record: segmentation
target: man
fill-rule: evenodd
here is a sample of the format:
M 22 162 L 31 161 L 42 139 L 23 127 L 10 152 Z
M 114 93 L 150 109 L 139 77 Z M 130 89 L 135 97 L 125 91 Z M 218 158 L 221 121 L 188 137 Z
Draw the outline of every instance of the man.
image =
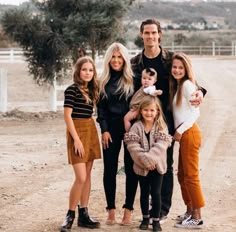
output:
M 163 91 L 163 94 L 159 96 L 167 123 L 170 134 L 174 135 L 174 125 L 172 113 L 169 109 L 169 75 L 170 71 L 173 52 L 171 52 L 161 47 L 160 44 L 162 36 L 162 32 L 161 27 L 159 21 L 152 19 L 147 19 L 141 23 L 140 30 L 140 35 L 143 41 L 144 45 L 143 51 L 131 59 L 131 63 L 134 74 L 134 78 L 135 90 L 139 89 L 141 85 L 141 74 L 143 69 L 148 67 L 153 68 L 158 72 L 158 79 L 156 83 L 156 89 L 159 89 Z M 163 178 L 162 191 L 161 195 L 162 199 L 162 205 L 160 214 L 160 218 L 162 223 L 166 220 L 171 206 L 172 201 L 173 185 L 173 153 L 174 141 L 171 147 L 168 148 L 167 153 L 167 171 Z M 192 105 L 198 106 L 202 101 L 204 97 L 202 96 L 206 94 L 206 90 L 200 87 L 198 91 L 196 91 L 194 100 L 191 101 Z

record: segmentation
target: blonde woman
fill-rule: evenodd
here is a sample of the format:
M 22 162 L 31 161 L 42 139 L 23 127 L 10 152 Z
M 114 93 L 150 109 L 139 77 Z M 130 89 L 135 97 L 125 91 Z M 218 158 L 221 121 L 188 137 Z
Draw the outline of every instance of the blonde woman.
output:
M 129 110 L 129 102 L 134 92 L 133 81 L 133 75 L 130 64 L 128 53 L 128 51 L 125 46 L 120 43 L 116 42 L 109 46 L 105 54 L 103 70 L 99 80 L 100 94 L 100 99 L 98 105 L 98 121 L 101 127 L 103 152 L 104 170 L 103 181 L 107 205 L 106 208 L 108 212 L 108 216 L 106 224 L 112 225 L 116 223 L 115 209 L 116 209 L 115 197 L 116 193 L 116 177 L 118 166 L 119 155 L 125 130 L 124 129 L 124 124 L 123 120 L 124 116 Z M 126 182 L 126 197 L 128 199 L 124 207 L 130 214 L 133 209 L 133 204 L 137 186 L 137 179 L 136 174 L 127 172 L 126 168 L 129 163 L 128 163 L 131 159 L 129 154 L 126 148 L 124 148 L 125 169 L 127 181 Z M 130 218 L 124 218 L 128 220 L 128 224 L 130 224 Z M 123 219 L 122 223 L 124 223 Z

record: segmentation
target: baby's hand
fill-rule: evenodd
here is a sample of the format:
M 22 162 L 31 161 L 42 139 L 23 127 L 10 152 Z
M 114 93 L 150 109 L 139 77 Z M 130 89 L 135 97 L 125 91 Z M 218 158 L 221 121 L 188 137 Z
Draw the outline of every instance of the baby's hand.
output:
M 163 91 L 161 90 L 156 90 L 152 93 L 150 94 L 154 96 L 162 95 Z
M 150 96 L 155 96 L 162 95 L 163 91 L 162 93 L 162 90 L 156 90 L 156 88 L 153 84 L 152 86 L 149 86 L 143 89 L 143 91 L 147 94 L 152 95 Z

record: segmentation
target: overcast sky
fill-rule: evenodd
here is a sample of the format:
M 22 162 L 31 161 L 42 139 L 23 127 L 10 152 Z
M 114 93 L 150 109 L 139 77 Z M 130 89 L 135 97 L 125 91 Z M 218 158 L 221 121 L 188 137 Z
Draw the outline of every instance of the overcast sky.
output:
M 29 0 L 0 0 L 0 4 L 10 4 L 19 5 L 20 3 L 28 1 Z
M 28 1 L 29 0 L 0 0 L 0 4 L 10 4 L 19 5 L 20 3 Z M 235 2 L 236 0 L 231 0 L 229 1 Z

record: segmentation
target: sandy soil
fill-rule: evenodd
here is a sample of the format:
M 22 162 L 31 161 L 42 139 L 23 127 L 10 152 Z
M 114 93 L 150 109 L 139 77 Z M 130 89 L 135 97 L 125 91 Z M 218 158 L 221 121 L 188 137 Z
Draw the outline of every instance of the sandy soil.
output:
M 31 231 L 58 231 L 68 207 L 68 195 L 73 179 L 72 167 L 67 164 L 65 140 L 65 126 L 62 111 L 55 113 L 47 111 L 48 93 L 47 89 L 38 88 L 27 73 L 25 63 L 0 64 L 0 68 L 8 69 L 8 90 L 9 112 L 0 115 L 0 231 L 8 232 Z M 206 206 L 202 211 L 203 218 L 206 226 L 202 231 L 227 232 L 236 231 L 236 184 L 236 142 L 236 101 L 234 95 L 236 88 L 236 72 L 235 59 L 199 58 L 193 58 L 194 69 L 199 83 L 207 89 L 208 93 L 201 107 L 201 116 L 199 123 L 203 133 L 203 143 L 200 162 L 202 186 L 206 201 Z M 105 205 L 105 199 L 102 182 L 103 168 L 101 160 L 95 162 L 92 174 L 92 189 L 89 207 L 90 214 L 102 222 L 102 228 L 95 231 L 138 231 L 138 222 L 141 217 L 139 206 L 139 193 L 137 193 L 135 208 L 133 214 L 134 224 L 129 227 L 123 227 L 119 225 L 111 226 L 105 225 L 106 216 Z M 175 162 L 175 188 L 173 198 L 173 204 L 168 220 L 162 227 L 164 231 L 182 231 L 174 227 L 174 217 L 185 210 L 181 197 L 179 185 L 176 178 L 176 170 L 177 162 Z M 117 176 L 118 181 L 117 194 L 117 221 L 121 221 L 124 196 L 124 183 L 125 177 L 122 173 Z M 78 228 L 75 222 L 72 231 L 88 231 L 90 230 Z M 123 154 L 121 154 L 119 166 L 123 166 Z M 177 160 L 177 152 L 178 146 L 176 143 L 175 159 Z

